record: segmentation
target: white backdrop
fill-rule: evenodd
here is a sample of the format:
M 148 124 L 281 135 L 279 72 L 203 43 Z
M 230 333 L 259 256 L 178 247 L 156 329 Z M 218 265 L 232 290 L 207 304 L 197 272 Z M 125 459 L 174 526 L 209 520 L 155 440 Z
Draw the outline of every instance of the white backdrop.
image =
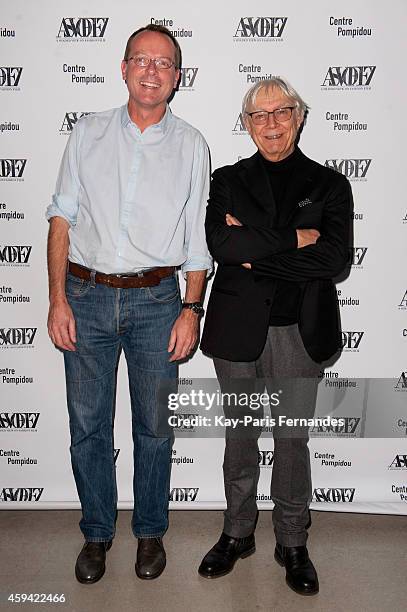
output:
M 67 508 L 79 506 L 70 466 L 69 441 L 62 356 L 47 338 L 46 224 L 44 213 L 53 192 L 60 159 L 72 126 L 81 114 L 123 105 L 127 92 L 120 76 L 120 63 L 128 36 L 143 24 L 163 20 L 179 39 L 183 52 L 182 84 L 171 105 L 174 112 L 201 130 L 210 146 L 213 169 L 253 154 L 254 147 L 241 122 L 240 105 L 243 94 L 255 79 L 279 74 L 288 78 L 312 108 L 299 145 L 308 156 L 347 175 L 352 185 L 355 203 L 353 264 L 348 278 L 337 285 L 345 338 L 343 354 L 321 382 L 317 413 L 346 417 L 346 426 L 339 432 L 313 431 L 310 443 L 314 491 L 312 508 L 407 514 L 407 486 L 407 290 L 406 267 L 407 203 L 404 195 L 405 101 L 406 86 L 404 76 L 406 5 L 404 0 L 393 0 L 392 5 L 364 0 L 344 0 L 338 5 L 319 0 L 306 4 L 296 0 L 221 3 L 153 0 L 145 11 L 129 0 L 85 2 L 40 0 L 34 3 L 17 0 L 2 7 L 0 19 L 0 331 L 0 508 Z M 175 441 L 171 490 L 171 508 L 222 508 L 224 503 L 221 468 L 224 440 L 190 437 Z M 132 507 L 132 470 L 129 403 L 125 362 L 120 364 L 115 434 L 120 508 Z M 269 488 L 273 451 L 272 437 L 260 439 L 259 507 L 270 509 Z M 213 378 L 213 363 L 199 352 L 181 368 L 180 377 Z M 355 386 L 331 392 L 334 377 L 358 379 Z

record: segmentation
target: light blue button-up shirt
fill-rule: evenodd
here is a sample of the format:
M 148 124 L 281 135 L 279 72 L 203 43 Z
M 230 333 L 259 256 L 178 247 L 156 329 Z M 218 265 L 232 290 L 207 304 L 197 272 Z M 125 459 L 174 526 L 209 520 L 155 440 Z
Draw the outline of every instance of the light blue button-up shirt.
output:
M 70 224 L 69 260 L 104 273 L 136 272 L 143 269 L 161 266 L 181 266 L 182 272 L 213 269 L 205 238 L 204 219 L 209 187 L 209 158 L 207 144 L 198 130 L 172 114 L 168 106 L 161 121 L 141 131 L 131 120 L 126 105 L 119 108 L 82 117 L 75 126 L 65 149 L 52 202 L 46 213 L 47 219 L 56 216 L 64 217 Z

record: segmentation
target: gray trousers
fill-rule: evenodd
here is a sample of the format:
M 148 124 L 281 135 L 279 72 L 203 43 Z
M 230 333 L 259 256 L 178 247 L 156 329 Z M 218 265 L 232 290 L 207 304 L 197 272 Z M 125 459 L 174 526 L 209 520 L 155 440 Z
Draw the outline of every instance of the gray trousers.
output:
M 270 327 L 263 352 L 255 362 L 235 362 L 214 358 L 216 373 L 223 393 L 238 392 L 252 393 L 264 391 L 265 385 L 269 394 L 281 390 L 279 406 L 271 406 L 271 415 L 278 423 L 280 414 L 290 418 L 310 418 L 314 416 L 318 381 L 321 365 L 310 358 L 304 346 L 296 324 L 282 327 Z M 271 486 L 271 497 L 275 505 L 273 512 L 273 524 L 277 542 L 284 546 L 304 546 L 307 539 L 307 528 L 310 524 L 309 504 L 312 496 L 310 463 L 308 445 L 308 427 L 277 427 L 273 427 L 274 453 Z M 227 535 L 237 538 L 245 537 L 254 532 L 258 513 L 256 500 L 259 472 L 258 438 L 262 429 L 242 427 L 237 429 L 227 428 L 223 469 L 227 508 L 224 514 L 224 530 Z M 261 411 L 254 411 L 230 403 L 226 406 L 224 401 L 223 409 L 226 417 L 231 418 L 249 413 L 256 417 L 262 417 Z

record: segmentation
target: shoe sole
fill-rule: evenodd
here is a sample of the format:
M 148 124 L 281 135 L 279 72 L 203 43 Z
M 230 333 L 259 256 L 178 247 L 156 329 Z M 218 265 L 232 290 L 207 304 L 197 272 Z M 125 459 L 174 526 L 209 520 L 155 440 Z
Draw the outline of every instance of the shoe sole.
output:
M 243 553 L 238 557 L 235 560 L 231 568 L 225 571 L 219 573 L 213 574 L 209 574 L 202 572 L 198 570 L 199 575 L 205 578 L 210 579 L 219 578 L 224 576 L 228 574 L 233 571 L 234 567 L 235 564 L 238 559 L 244 559 L 250 556 L 255 553 L 256 549 L 255 545 L 254 547 Z
M 319 593 L 319 588 L 313 590 L 309 590 L 301 591 L 295 588 L 286 578 L 286 583 L 292 590 L 298 594 L 306 596 L 310 596 L 315 595 Z M 274 557 L 276 561 L 281 567 L 285 567 L 285 565 L 283 559 L 279 556 L 277 552 L 274 552 Z
M 104 566 L 101 574 L 95 578 L 88 580 L 84 579 L 79 576 L 75 566 L 75 576 L 78 582 L 82 584 L 93 584 L 95 583 L 101 579 L 105 573 L 106 566 Z M 106 552 L 111 549 L 112 544 L 112 540 L 109 542 L 106 547 Z
M 136 563 L 135 567 L 135 570 L 137 577 L 143 580 L 150 580 L 158 578 L 163 572 L 166 566 L 166 561 L 162 569 L 157 573 L 153 575 L 145 576 L 147 575 L 142 575 L 140 574 Z

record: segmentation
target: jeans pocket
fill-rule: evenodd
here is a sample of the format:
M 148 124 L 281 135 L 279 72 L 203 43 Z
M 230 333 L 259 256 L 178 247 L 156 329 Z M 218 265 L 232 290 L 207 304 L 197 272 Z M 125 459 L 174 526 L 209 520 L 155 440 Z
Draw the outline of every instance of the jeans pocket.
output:
M 65 290 L 66 295 L 70 297 L 77 298 L 84 296 L 88 291 L 91 285 L 90 281 L 86 280 L 80 278 L 75 276 L 68 272 L 66 279 Z
M 150 299 L 155 302 L 168 304 L 175 302 L 179 295 L 179 289 L 177 280 L 175 276 L 173 276 L 162 279 L 158 286 L 147 287 L 147 292 Z

